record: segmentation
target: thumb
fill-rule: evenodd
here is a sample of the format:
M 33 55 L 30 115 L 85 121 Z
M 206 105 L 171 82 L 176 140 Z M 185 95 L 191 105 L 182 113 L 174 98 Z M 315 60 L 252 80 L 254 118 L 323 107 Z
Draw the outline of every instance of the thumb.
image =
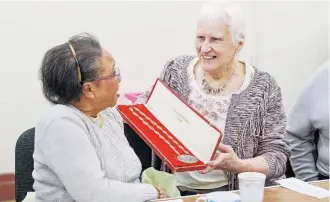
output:
M 220 143 L 220 144 L 218 148 L 219 151 L 223 153 L 230 153 L 232 150 L 231 146 L 230 146 Z

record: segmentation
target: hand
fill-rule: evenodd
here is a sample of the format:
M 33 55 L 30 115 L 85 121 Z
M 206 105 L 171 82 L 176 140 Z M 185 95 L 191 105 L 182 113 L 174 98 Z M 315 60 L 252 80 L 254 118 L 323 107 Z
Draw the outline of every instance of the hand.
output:
M 157 186 L 155 186 L 156 189 L 158 193 L 158 199 L 169 198 L 169 196 L 164 189 L 161 188 Z
M 160 189 L 159 192 L 159 197 L 160 199 L 169 198 L 169 195 L 164 191 L 166 190 Z
M 207 163 L 207 167 L 203 170 L 198 172 L 202 174 L 203 174 L 207 173 L 215 169 L 220 169 L 224 171 L 227 171 L 235 173 L 239 173 L 243 165 L 243 164 L 242 160 L 238 158 L 238 157 L 234 151 L 231 146 L 220 144 L 218 148 L 219 154 L 218 152 L 214 160 Z

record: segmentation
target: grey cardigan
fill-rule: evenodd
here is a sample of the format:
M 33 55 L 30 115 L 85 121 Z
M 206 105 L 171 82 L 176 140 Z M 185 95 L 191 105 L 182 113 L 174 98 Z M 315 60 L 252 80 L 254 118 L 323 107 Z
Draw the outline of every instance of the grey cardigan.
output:
M 240 159 L 244 159 L 251 158 L 262 155 L 266 160 L 269 166 L 269 172 L 266 179 L 266 185 L 272 185 L 278 179 L 285 177 L 286 163 L 290 153 L 288 145 L 285 140 L 286 130 L 286 118 L 282 103 L 282 99 L 280 89 L 273 78 L 267 73 L 261 71 L 255 68 L 255 73 L 248 87 L 238 95 L 233 95 L 228 110 L 224 134 L 223 143 L 232 147 Z M 165 65 L 164 69 L 161 74 L 160 79 L 164 82 L 186 101 L 190 92 L 188 82 L 187 68 L 190 62 L 195 57 L 185 55 L 169 60 Z M 237 174 L 226 172 L 228 178 L 229 190 L 238 189 L 238 183 Z M 169 171 L 166 165 L 153 155 L 152 162 L 153 166 L 164 171 Z M 145 101 L 149 93 L 147 93 L 136 102 Z

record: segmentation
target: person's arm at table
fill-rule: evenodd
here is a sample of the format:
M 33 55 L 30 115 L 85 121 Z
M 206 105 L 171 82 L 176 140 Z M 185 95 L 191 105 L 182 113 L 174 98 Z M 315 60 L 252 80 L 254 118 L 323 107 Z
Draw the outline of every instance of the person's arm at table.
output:
M 321 85 L 327 85 L 325 81 L 328 79 L 329 73 L 329 62 L 326 62 L 320 67 L 310 80 L 306 86 L 300 94 L 297 101 L 295 105 L 291 111 L 288 119 L 287 130 L 287 137 L 292 154 L 290 158 L 291 165 L 294 172 L 297 178 L 306 181 L 313 181 L 318 180 L 318 176 L 319 172 L 317 170 L 315 162 L 316 162 L 315 156 L 316 148 L 315 141 L 314 143 L 316 129 L 312 120 L 312 113 L 319 103 L 318 100 L 329 94 L 324 94 L 324 92 L 319 89 L 323 89 Z

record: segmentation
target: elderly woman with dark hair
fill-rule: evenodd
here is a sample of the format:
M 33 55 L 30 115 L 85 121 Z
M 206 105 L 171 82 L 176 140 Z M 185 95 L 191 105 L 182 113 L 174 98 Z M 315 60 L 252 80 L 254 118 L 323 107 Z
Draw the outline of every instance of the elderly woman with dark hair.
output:
M 220 153 L 215 160 L 210 162 L 205 170 L 199 172 L 195 171 L 174 173 L 181 191 L 182 195 L 202 193 L 220 190 L 232 190 L 238 188 L 237 173 L 253 171 L 263 173 L 267 176 L 265 185 L 271 185 L 278 179 L 284 177 L 287 159 L 290 153 L 289 148 L 284 138 L 286 133 L 285 129 L 286 119 L 283 108 L 280 88 L 272 77 L 267 73 L 262 71 L 243 61 L 238 60 L 236 56 L 244 45 L 245 37 L 244 29 L 245 25 L 244 15 L 239 4 L 229 3 L 210 2 L 203 5 L 198 18 L 195 43 L 197 56 L 184 55 L 170 60 L 166 63 L 160 78 L 165 83 L 183 99 L 224 133 L 223 141 L 219 148 Z M 168 169 L 164 163 L 159 164 L 159 159 L 153 156 L 153 166 L 162 170 Z M 137 103 L 145 102 L 148 92 L 138 99 Z M 191 134 L 193 138 L 202 138 L 202 134 Z
M 35 181 L 33 186 L 36 193 L 36 201 L 68 201 L 91 202 L 105 202 L 132 201 L 137 202 L 166 197 L 167 195 L 161 190 L 149 184 L 141 184 L 139 180 L 141 169 L 141 163 L 125 138 L 121 116 L 114 107 L 117 101 L 119 84 L 121 79 L 119 71 L 115 66 L 115 61 L 109 52 L 101 47 L 98 41 L 90 35 L 73 36 L 68 42 L 52 48 L 45 54 L 40 71 L 44 95 L 48 100 L 54 104 L 41 118 L 36 126 L 33 176 Z

